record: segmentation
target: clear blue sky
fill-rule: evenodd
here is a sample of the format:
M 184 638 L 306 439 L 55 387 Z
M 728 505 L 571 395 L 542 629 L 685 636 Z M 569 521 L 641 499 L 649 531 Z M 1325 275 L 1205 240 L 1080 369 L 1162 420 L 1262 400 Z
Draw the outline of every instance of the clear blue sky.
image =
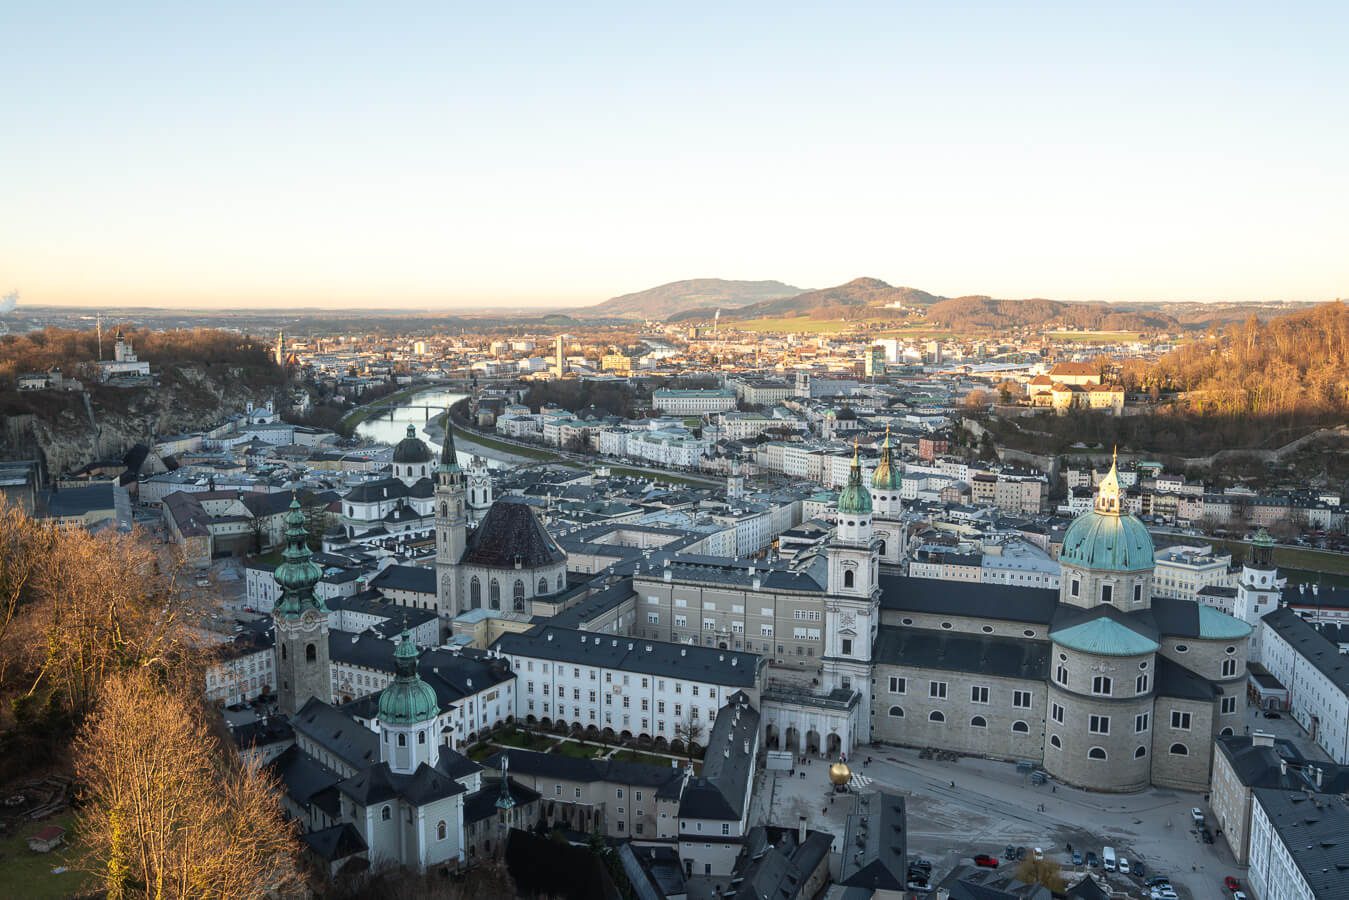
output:
M 163 305 L 489 306 L 583 304 L 683 277 L 772 278 L 817 288 L 867 275 L 940 293 L 1071 299 L 1325 299 L 1349 295 L 1349 4 L 1102 4 L 794 3 L 563 4 L 553 3 L 180 4 L 13 2 L 0 7 L 0 291 L 18 287 L 27 303 L 141 303 Z

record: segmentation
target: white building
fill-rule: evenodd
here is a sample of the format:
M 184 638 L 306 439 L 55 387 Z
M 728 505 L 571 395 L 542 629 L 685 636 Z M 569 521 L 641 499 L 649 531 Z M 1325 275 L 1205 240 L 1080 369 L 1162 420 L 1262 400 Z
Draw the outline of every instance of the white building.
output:
M 695 416 L 732 410 L 736 408 L 736 391 L 729 389 L 657 389 L 653 394 L 653 406 L 662 414 Z
M 1246 887 L 1257 900 L 1326 900 L 1345 896 L 1346 876 L 1343 838 L 1349 831 L 1349 802 L 1339 795 L 1311 794 L 1274 788 L 1256 788 L 1252 808 L 1249 865 Z

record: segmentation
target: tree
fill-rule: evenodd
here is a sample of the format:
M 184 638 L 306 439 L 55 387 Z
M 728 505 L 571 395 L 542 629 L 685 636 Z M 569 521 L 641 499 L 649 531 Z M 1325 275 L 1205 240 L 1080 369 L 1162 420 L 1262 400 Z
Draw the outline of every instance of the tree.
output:
M 85 849 L 80 866 L 98 878 L 109 900 L 137 897 L 174 898 L 218 898 L 259 897 L 268 892 L 286 893 L 299 887 L 294 830 L 282 815 L 278 783 L 256 763 L 245 763 L 211 736 L 202 704 L 191 692 L 166 689 L 149 670 L 139 669 L 117 674 L 104 685 L 99 701 L 75 745 L 76 776 L 84 791 L 76 825 Z
M 12 638 L 20 625 L 22 607 L 33 599 L 35 577 L 39 563 L 48 553 L 56 538 L 54 529 L 41 526 L 25 515 L 19 507 L 0 501 L 0 689 L 6 686 L 11 665 L 18 657 L 18 650 L 9 646 Z
M 1056 893 L 1062 893 L 1066 888 L 1059 866 L 1056 862 L 1046 859 L 1037 859 L 1032 855 L 1028 855 L 1019 865 L 1016 872 L 1016 878 L 1026 884 L 1039 884 Z
M 700 744 L 705 732 L 705 727 L 700 720 L 693 718 L 691 714 L 685 721 L 675 723 L 674 728 L 675 738 L 684 742 L 687 758 L 691 761 L 695 758 L 694 744 Z

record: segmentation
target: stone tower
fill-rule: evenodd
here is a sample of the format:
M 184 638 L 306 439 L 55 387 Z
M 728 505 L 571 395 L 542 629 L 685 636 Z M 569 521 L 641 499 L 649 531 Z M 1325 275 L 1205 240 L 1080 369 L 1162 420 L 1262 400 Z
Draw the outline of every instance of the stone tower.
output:
M 735 501 L 743 499 L 745 491 L 745 484 L 738 457 L 731 458 L 726 484 L 726 496 L 728 501 Z
M 435 496 L 436 530 L 436 564 L 439 611 L 444 620 L 452 619 L 463 610 L 458 568 L 465 549 L 467 530 L 466 492 L 464 474 L 459 464 L 454 443 L 451 417 L 447 409 L 444 440 L 436 473 Z
M 434 767 L 438 762 L 440 742 L 437 726 L 439 707 L 434 689 L 419 677 L 419 650 L 412 641 L 408 631 L 404 630 L 394 654 L 395 680 L 380 693 L 378 709 L 381 761 L 387 763 L 392 773 L 408 775 L 414 774 L 422 764 Z
M 1259 638 L 1260 634 L 1259 621 L 1266 614 L 1277 609 L 1286 580 L 1279 577 L 1272 558 L 1274 541 L 1265 529 L 1261 528 L 1253 541 L 1250 556 L 1243 565 L 1233 609 L 1233 616 L 1248 623 L 1253 629 L 1249 647 L 1249 661 L 1263 662 Z
M 874 530 L 879 543 L 879 557 L 882 564 L 899 565 L 906 555 L 906 524 L 903 519 L 904 512 L 901 498 L 902 488 L 902 477 L 892 455 L 890 430 L 888 425 L 878 464 L 873 473 L 871 491 L 875 519 Z
M 485 459 L 475 455 L 472 459 L 467 470 L 468 508 L 475 511 L 482 511 L 490 508 L 493 502 L 493 487 L 489 468 Z
M 315 594 L 315 587 L 322 576 L 322 570 L 312 561 L 305 521 L 298 499 L 293 499 L 285 519 L 287 545 L 274 577 L 281 590 L 281 596 L 273 611 L 275 634 L 275 658 L 280 712 L 291 716 L 313 696 L 330 704 L 332 697 L 329 652 L 329 612 L 322 599 Z

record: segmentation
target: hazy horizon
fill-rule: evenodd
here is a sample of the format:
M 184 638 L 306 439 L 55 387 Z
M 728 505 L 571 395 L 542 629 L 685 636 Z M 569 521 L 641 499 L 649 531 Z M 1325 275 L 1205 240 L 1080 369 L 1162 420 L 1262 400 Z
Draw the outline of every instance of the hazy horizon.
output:
M 863 8 L 694 4 L 659 10 L 519 4 L 487 8 L 412 2 L 367 9 L 246 4 L 222 8 L 82 5 L 0 8 L 11 76 L 0 83 L 7 137 L 0 154 L 0 292 L 19 289 L 23 305 L 478 310 L 576 308 L 685 278 L 769 279 L 819 289 L 866 275 L 946 296 L 1122 301 L 1324 301 L 1349 295 L 1349 117 L 1333 111 L 1349 106 L 1349 7 L 1343 4 L 1088 8 L 1068 5 Z

